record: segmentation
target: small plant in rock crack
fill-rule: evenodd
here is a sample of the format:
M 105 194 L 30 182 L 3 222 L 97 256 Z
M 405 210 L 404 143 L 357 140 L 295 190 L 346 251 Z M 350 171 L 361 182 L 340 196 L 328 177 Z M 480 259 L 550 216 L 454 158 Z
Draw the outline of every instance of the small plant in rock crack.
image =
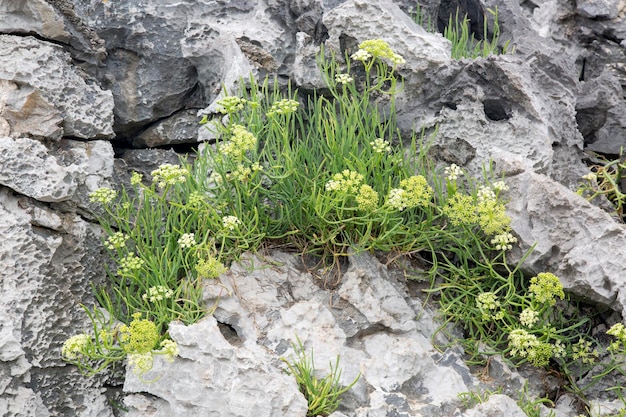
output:
M 341 396 L 355 385 L 360 378 L 360 374 L 346 387 L 341 386 L 340 382 L 341 374 L 339 367 L 339 356 L 337 356 L 335 363 L 330 362 L 329 367 L 329 373 L 324 378 L 318 378 L 316 375 L 313 352 L 309 356 L 305 351 L 304 347 L 299 338 L 297 338 L 297 343 L 291 343 L 295 356 L 290 359 L 280 358 L 287 366 L 286 372 L 295 377 L 300 390 L 308 401 L 308 409 L 307 416 L 315 417 L 318 416 L 327 416 L 333 413 L 340 405 Z
M 506 54 L 513 51 L 508 40 L 501 47 L 498 45 L 500 38 L 500 28 L 498 18 L 498 12 L 497 8 L 487 10 L 490 15 L 493 16 L 493 33 L 489 37 L 487 19 L 487 13 L 484 17 L 483 34 L 483 40 L 476 40 L 469 30 L 470 24 L 470 20 L 466 15 L 460 20 L 458 8 L 455 17 L 450 16 L 448 24 L 444 30 L 444 37 L 452 43 L 452 59 L 459 59 L 466 58 L 475 59 L 480 57 L 485 58 L 490 55 Z
M 626 193 L 623 192 L 623 187 L 622 183 L 626 162 L 622 156 L 623 151 L 620 150 L 619 159 L 611 160 L 598 156 L 599 163 L 591 166 L 591 171 L 582 177 L 583 181 L 579 186 L 577 193 L 585 198 L 589 201 L 592 201 L 598 197 L 604 196 L 612 203 L 615 208 L 615 212 L 623 222 L 624 214 L 624 204 L 626 204 Z

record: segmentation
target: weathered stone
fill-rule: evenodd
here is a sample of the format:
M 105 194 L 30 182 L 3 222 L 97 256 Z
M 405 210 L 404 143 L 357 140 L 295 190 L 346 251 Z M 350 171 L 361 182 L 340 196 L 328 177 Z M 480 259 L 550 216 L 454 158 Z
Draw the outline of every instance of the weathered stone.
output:
M 523 264 L 533 273 L 550 272 L 558 276 L 567 290 L 586 299 L 614 308 L 626 315 L 626 294 L 624 290 L 623 261 L 626 257 L 626 230 L 623 225 L 616 223 L 608 213 L 590 203 L 582 197 L 543 175 L 527 172 L 507 179 L 510 188 L 509 195 L 522 197 L 512 198 L 508 206 L 508 212 L 512 219 L 512 227 L 519 239 L 522 251 L 528 250 L 532 245 L 536 245 Z
M 515 417 L 526 417 L 527 415 L 519 407 L 513 399 L 507 396 L 498 394 L 490 395 L 488 400 L 465 412 L 463 415 L 467 417 L 498 417 L 502 416 Z
M 64 339 L 88 327 L 84 312 L 78 304 L 93 305 L 90 283 L 98 284 L 104 272 L 100 262 L 94 261 L 100 257 L 98 239 L 93 227 L 74 214 L 65 214 L 59 223 L 58 214 L 24 197 L 18 199 L 4 189 L 0 193 L 0 232 L 3 238 L 0 244 L 0 263 L 3 267 L 0 273 L 0 288 L 3 296 L 0 300 L 1 326 L 0 341 L 0 411 L 6 416 L 112 416 L 111 411 L 103 395 L 102 378 L 84 378 L 74 369 L 68 368 L 59 356 Z M 54 229 L 45 226 L 50 224 Z
M 65 29 L 63 16 L 57 11 L 47 2 L 43 0 L 29 0 L 27 3 L 19 0 L 4 0 L 0 6 L 0 33 L 32 34 L 35 33 L 41 37 L 48 39 L 66 43 L 70 41 L 70 35 Z
M 592 19 L 614 19 L 618 13 L 618 2 L 610 0 L 576 0 L 576 10 L 581 16 Z
M 87 139 L 106 138 L 113 136 L 113 99 L 111 93 L 103 90 L 91 80 L 87 80 L 83 74 L 71 64 L 70 56 L 57 45 L 30 37 L 22 37 L 7 35 L 0 35 L 0 79 L 10 80 L 15 83 L 31 85 L 36 88 L 47 101 L 59 109 L 63 117 L 64 135 Z
M 95 141 L 88 143 L 82 143 L 67 141 L 62 143 L 70 149 L 60 149 L 54 152 L 49 151 L 44 145 L 37 141 L 25 138 L 14 139 L 6 137 L 0 139 L 0 153 L 3 163 L 0 173 L 0 183 L 22 194 L 43 202 L 59 202 L 72 199 L 79 188 L 86 190 L 78 199 L 86 206 L 87 194 L 99 187 L 102 179 L 111 176 L 113 153 L 109 142 Z
M 144 410 L 160 406 L 162 415 L 202 415 L 242 417 L 306 416 L 307 402 L 300 392 L 294 379 L 283 372 L 277 365 L 277 358 L 269 355 L 260 346 L 252 344 L 233 346 L 224 337 L 220 331 L 216 320 L 212 317 L 207 317 L 197 323 L 187 327 L 178 323 L 170 323 L 169 334 L 179 344 L 180 358 L 171 363 L 158 358 L 155 367 L 141 380 L 128 370 L 124 391 L 134 393 L 148 393 L 157 397 L 157 401 L 140 407 Z M 142 410 L 133 407 L 138 404 L 136 397 L 128 404 L 130 408 L 127 416 L 143 416 Z M 157 378 L 155 382 L 145 383 L 153 378 Z
M 29 137 L 41 139 L 59 140 L 64 132 L 61 126 L 63 119 L 58 110 L 46 100 L 38 90 L 29 85 L 22 85 L 10 81 L 0 80 L 0 118 L 5 120 L 8 125 L 8 131 L 1 136 L 22 137 Z
M 198 142 L 199 117 L 197 115 L 197 110 L 184 110 L 152 125 L 135 137 L 132 141 L 133 146 L 138 148 L 147 147 L 169 146 L 173 145 L 194 143 Z

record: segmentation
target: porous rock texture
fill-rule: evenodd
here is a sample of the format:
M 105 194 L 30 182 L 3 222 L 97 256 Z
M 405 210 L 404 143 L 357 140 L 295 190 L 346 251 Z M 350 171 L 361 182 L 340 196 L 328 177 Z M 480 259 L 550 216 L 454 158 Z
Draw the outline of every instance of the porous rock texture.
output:
M 280 252 L 247 256 L 216 281 L 205 283 L 205 300 L 216 312 L 193 326 L 172 323 L 170 333 L 181 349 L 175 362 L 159 361 L 144 381 L 127 371 L 125 380 L 109 372 L 87 379 L 59 358 L 62 341 L 89 326 L 79 305 L 94 305 L 91 286 L 105 280 L 100 234 L 87 194 L 100 187 L 127 181 L 130 169 L 147 174 L 162 162 L 176 163 L 174 151 L 153 147 L 181 149 L 210 137 L 196 126 L 199 113 L 214 117 L 216 100 L 226 90 L 232 93 L 247 76 L 276 76 L 281 84 L 290 81 L 305 93 L 325 86 L 314 61 L 321 45 L 341 58 L 365 39 L 383 38 L 408 61 L 397 69 L 405 84 L 398 101 L 399 126 L 404 135 L 414 131 L 437 132 L 430 155 L 438 165 L 457 163 L 477 175 L 489 159 L 510 187 L 508 211 L 521 246 L 512 252 L 513 263 L 535 244 L 522 266 L 529 275 L 547 270 L 559 276 L 570 294 L 600 307 L 626 315 L 624 284 L 626 237 L 623 222 L 574 193 L 592 151 L 615 157 L 626 143 L 626 6 L 619 0 L 552 0 L 422 1 L 422 10 L 439 26 L 458 5 L 478 22 L 485 9 L 498 7 L 503 40 L 510 39 L 516 53 L 475 60 L 451 60 L 449 42 L 412 22 L 416 2 L 408 0 L 115 1 L 7 0 L 0 2 L 0 320 L 0 414 L 8 416 L 197 416 L 305 416 L 307 404 L 280 359 L 292 357 L 295 335 L 314 353 L 319 373 L 328 372 L 327 364 L 339 355 L 343 385 L 362 375 L 333 417 L 524 415 L 516 403 L 523 386 L 531 393 L 546 393 L 544 377 L 511 369 L 500 358 L 493 358 L 486 372 L 504 392 L 465 412 L 456 394 L 492 386 L 469 370 L 458 347 L 436 350 L 448 342 L 438 331 L 438 316 L 419 296 L 419 286 L 368 253 L 350 257 L 339 282 L 326 282 L 303 266 L 301 258 Z M 614 414 L 620 405 L 605 399 L 605 386 L 589 393 L 590 408 Z M 558 417 L 579 415 L 575 402 L 563 394 L 553 409 Z

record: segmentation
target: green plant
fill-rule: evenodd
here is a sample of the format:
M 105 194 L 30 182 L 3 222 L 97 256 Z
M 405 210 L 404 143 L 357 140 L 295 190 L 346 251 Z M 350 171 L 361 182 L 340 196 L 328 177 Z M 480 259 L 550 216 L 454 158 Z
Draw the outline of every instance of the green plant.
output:
M 528 389 L 527 383 L 525 383 L 523 388 L 520 392 L 517 404 L 528 417 L 555 417 L 555 412 L 551 410 L 548 414 L 542 413 L 542 405 L 548 405 L 554 408 L 554 403 L 547 398 L 543 398 L 533 399 L 529 398 Z
M 432 21 L 432 17 L 430 15 L 426 15 L 423 10 L 421 4 L 417 3 L 415 7 L 415 10 L 413 14 L 413 19 L 416 23 L 424 28 L 427 32 L 434 33 L 436 29 Z
M 622 184 L 623 172 L 626 167 L 626 163 L 622 156 L 623 150 L 620 150 L 620 154 L 618 158 L 614 160 L 608 160 L 598 155 L 599 163 L 591 166 L 591 172 L 581 178 L 586 181 L 580 184 L 577 192 L 589 201 L 593 200 L 600 196 L 604 196 L 614 205 L 616 215 L 623 220 L 624 212 L 624 205 L 626 202 L 626 194 L 622 192 Z
M 497 389 L 493 390 L 487 389 L 483 391 L 477 390 L 459 393 L 458 397 L 461 401 L 466 409 L 470 409 L 479 404 L 481 404 L 489 400 L 490 397 L 495 394 L 502 394 L 502 387 L 498 387 Z
M 287 366 L 287 372 L 295 378 L 300 390 L 308 401 L 308 409 L 307 416 L 327 416 L 334 412 L 340 404 L 341 396 L 356 384 L 360 378 L 360 374 L 346 387 L 340 386 L 341 371 L 339 368 L 339 356 L 337 356 L 335 363 L 329 362 L 330 370 L 326 377 L 320 378 L 316 376 L 313 353 L 307 355 L 299 338 L 297 338 L 297 343 L 291 343 L 296 357 L 290 360 L 285 358 L 280 358 Z
M 464 15 L 463 19 L 459 19 L 459 11 L 457 8 L 456 17 L 450 16 L 448 24 L 444 30 L 444 37 L 452 42 L 452 58 L 455 59 L 469 58 L 474 59 L 480 57 L 484 58 L 493 54 L 505 54 L 511 52 L 509 40 L 505 41 L 501 48 L 498 44 L 500 40 L 500 30 L 498 18 L 498 12 L 497 7 L 494 9 L 487 9 L 488 13 L 493 16 L 493 32 L 490 39 L 489 37 L 487 21 L 487 14 L 484 18 L 483 35 L 483 40 L 475 40 L 474 35 L 469 32 L 470 21 L 467 15 Z

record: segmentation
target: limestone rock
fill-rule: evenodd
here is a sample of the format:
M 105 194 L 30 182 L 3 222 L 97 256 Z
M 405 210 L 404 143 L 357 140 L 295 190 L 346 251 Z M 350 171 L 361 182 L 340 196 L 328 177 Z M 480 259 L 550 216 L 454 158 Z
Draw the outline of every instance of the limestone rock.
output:
M 87 79 L 71 62 L 69 55 L 57 45 L 30 37 L 22 37 L 7 35 L 0 35 L 0 78 L 24 85 L 29 85 L 38 89 L 42 96 L 62 113 L 64 135 L 86 139 L 107 138 L 113 136 L 113 99 L 111 93 L 103 90 L 91 80 Z
M 524 263 L 533 273 L 551 272 L 558 276 L 567 290 L 586 299 L 611 307 L 626 314 L 626 294 L 624 290 L 623 261 L 626 257 L 626 227 L 615 222 L 608 213 L 588 202 L 582 197 L 543 175 L 527 172 L 507 179 L 510 188 L 509 195 L 521 197 L 512 199 L 508 206 L 508 212 L 512 219 L 512 228 L 519 238 L 522 250 L 526 250 L 532 245 L 537 244 Z
M 3 133 L 2 136 L 21 137 L 29 137 L 41 139 L 59 140 L 64 132 L 61 126 L 63 119 L 59 111 L 44 98 L 39 90 L 29 85 L 22 85 L 10 81 L 0 80 L 0 119 L 5 121 L 8 126 L 8 131 Z
M 70 34 L 66 31 L 63 16 L 47 2 L 43 0 L 32 0 L 27 2 L 23 2 L 18 0 L 5 0 L 0 5 L 0 32 L 5 33 L 36 34 L 43 38 L 54 40 L 60 42 L 69 42 L 70 38 Z
M 102 179 L 111 176 L 113 155 L 110 143 L 99 141 L 79 144 L 72 141 L 63 141 L 67 149 L 49 150 L 40 142 L 26 138 L 20 138 L 14 139 L 6 137 L 0 139 L 0 153 L 3 163 L 0 173 L 0 183 L 22 194 L 43 202 L 58 202 L 70 200 L 74 197 L 79 187 L 86 191 L 76 198 L 82 201 L 83 205 L 87 205 L 87 194 L 99 187 Z
M 102 378 L 85 378 L 60 359 L 61 344 L 70 336 L 85 329 L 88 325 L 79 303 L 94 304 L 89 283 L 99 284 L 103 272 L 101 263 L 95 260 L 100 258 L 98 239 L 92 226 L 73 214 L 59 215 L 25 197 L 18 199 L 4 189 L 0 193 L 0 232 L 3 238 L 0 244 L 0 263 L 3 267 L 0 273 L 0 290 L 3 295 L 0 304 L 0 411 L 7 416 L 112 416 L 105 398 Z
M 143 380 L 159 379 L 150 383 L 143 382 L 128 370 L 124 388 L 125 392 L 148 393 L 158 398 L 158 408 L 151 404 L 157 412 L 154 416 L 181 415 L 206 415 L 238 417 L 256 416 L 261 417 L 288 416 L 306 416 L 307 402 L 299 391 L 295 380 L 286 374 L 274 363 L 274 359 L 259 346 L 248 344 L 241 346 L 233 346 L 224 337 L 220 331 L 216 320 L 210 316 L 189 327 L 173 322 L 169 329 L 172 339 L 178 343 L 181 357 L 171 364 L 161 359 Z M 147 414 L 135 408 L 137 400 L 126 404 L 131 407 L 127 416 L 142 416 Z
M 152 125 L 135 137 L 132 142 L 133 146 L 137 148 L 166 146 L 183 144 L 198 143 L 199 118 L 196 110 L 184 110 Z
M 507 396 L 498 394 L 495 394 L 490 396 L 488 400 L 465 412 L 463 416 L 470 417 L 497 417 L 501 416 L 516 417 L 525 417 L 526 415 L 519 407 L 513 399 Z

